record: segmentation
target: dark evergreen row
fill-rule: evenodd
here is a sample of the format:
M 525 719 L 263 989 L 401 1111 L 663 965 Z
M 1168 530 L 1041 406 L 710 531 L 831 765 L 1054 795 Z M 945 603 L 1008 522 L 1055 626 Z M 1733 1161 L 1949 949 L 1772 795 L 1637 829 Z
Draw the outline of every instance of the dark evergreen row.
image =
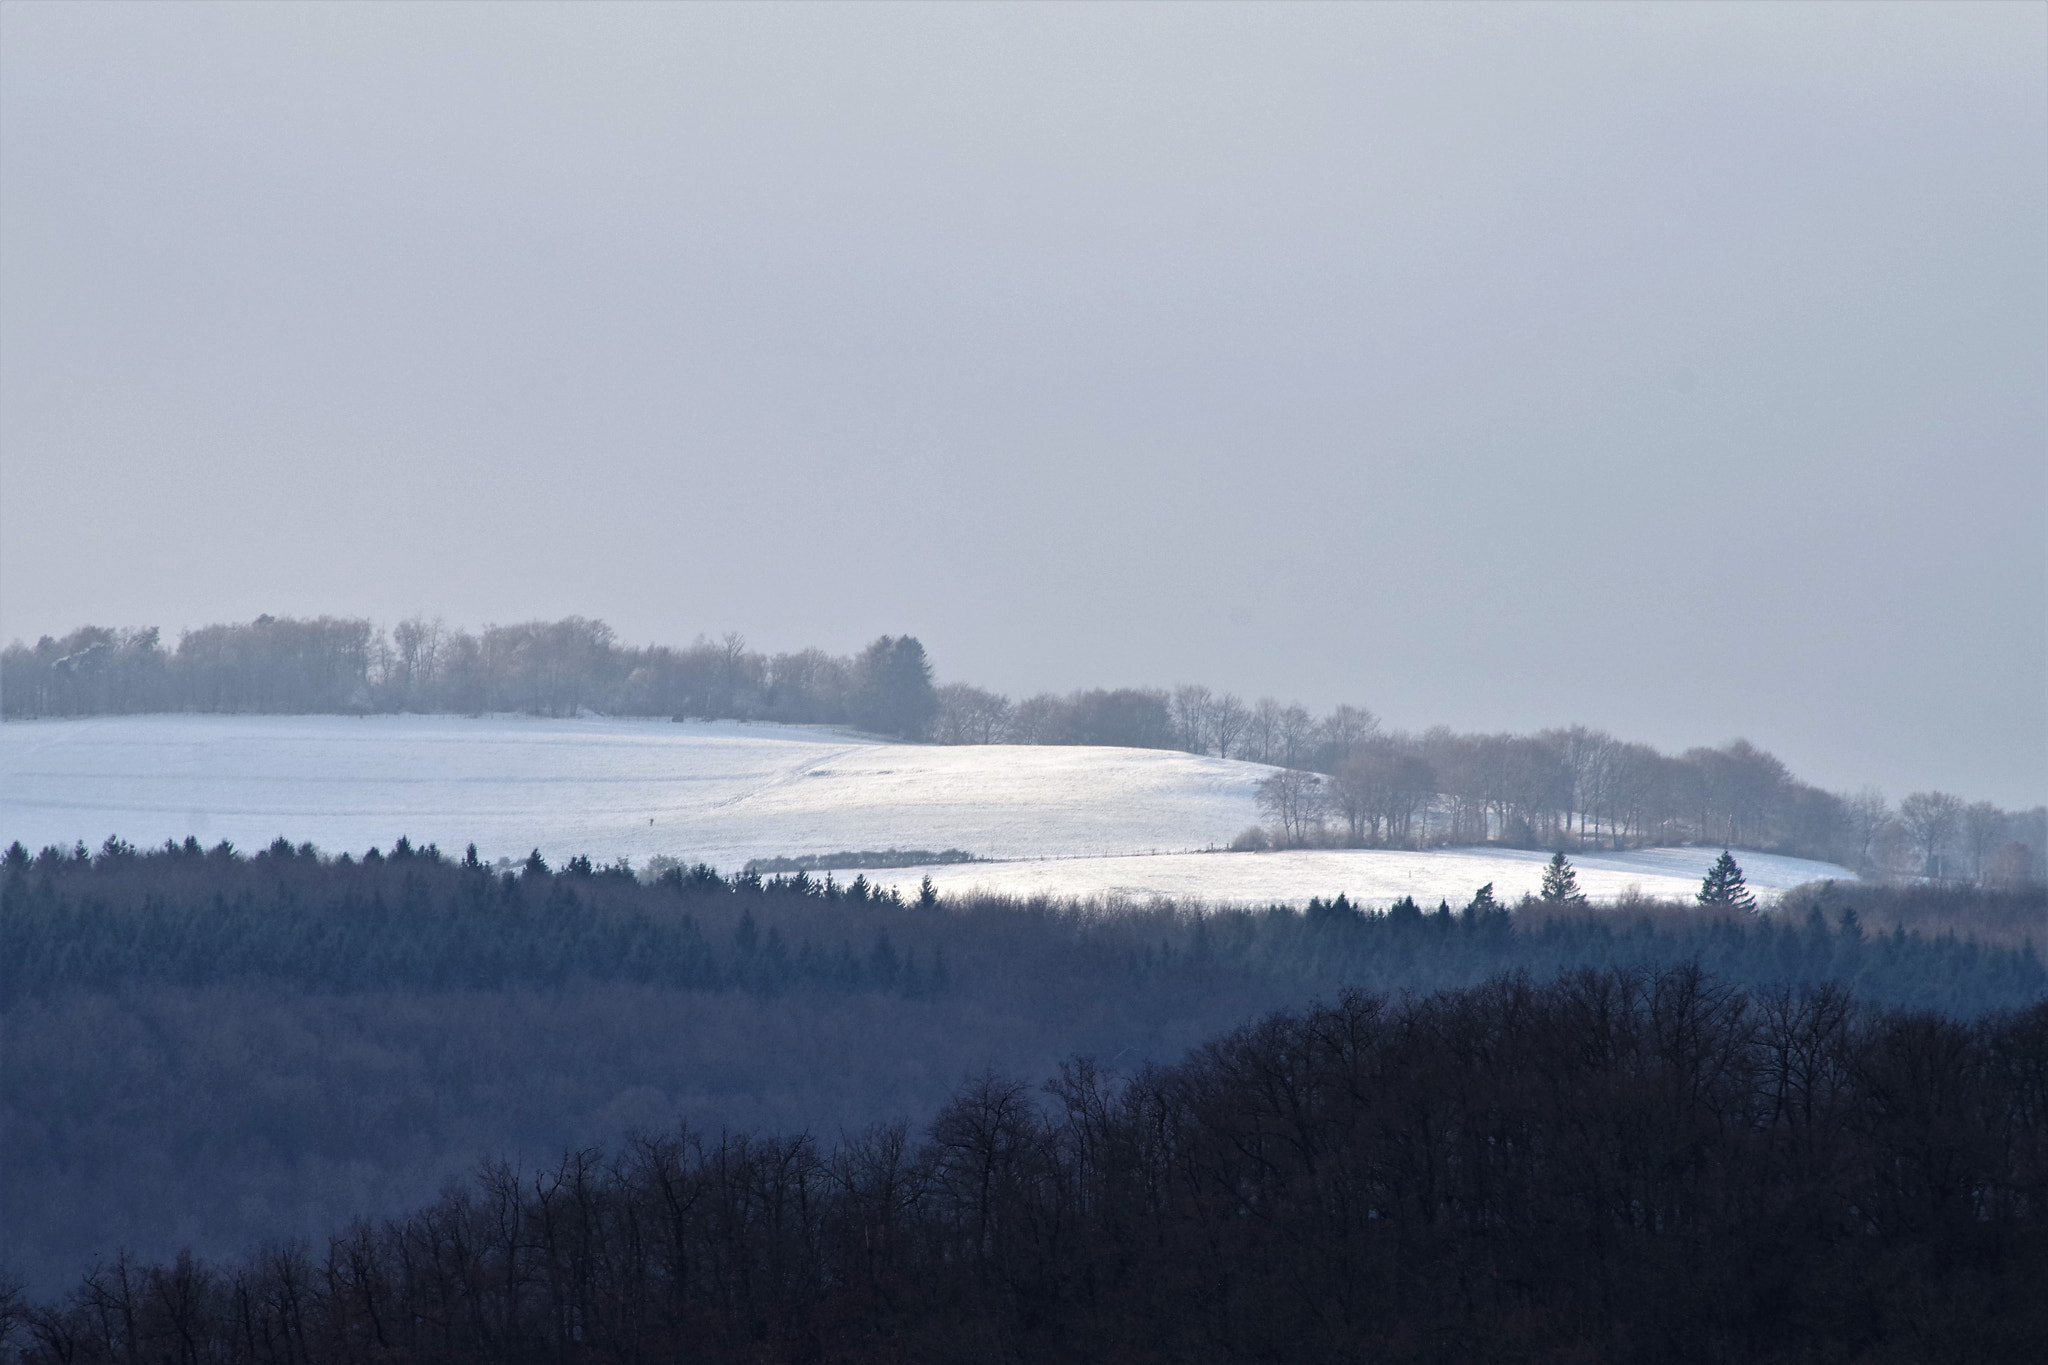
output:
M 1892 933 L 1867 935 L 1856 912 L 1854 888 L 1838 887 L 1832 921 L 1814 904 L 1801 922 L 1756 916 L 1733 907 L 1587 913 L 1565 898 L 1517 921 L 1484 887 L 1462 908 L 1399 903 L 1386 913 L 1366 914 L 1344 901 L 1198 914 L 1162 907 L 1095 916 L 1043 902 L 898 896 L 803 873 L 774 877 L 677 868 L 644 885 L 626 867 L 598 868 L 580 857 L 555 873 L 536 855 L 516 874 L 398 842 L 391 853 L 329 859 L 281 840 L 252 857 L 190 841 L 143 853 L 111 839 L 97 854 L 11 847 L 0 861 L 0 991 L 8 998 L 153 983 L 188 988 L 255 978 L 332 991 L 557 987 L 576 980 L 629 982 L 682 990 L 946 992 L 957 980 L 971 991 L 1023 971 L 1096 982 L 1198 982 L 1219 973 L 1304 988 L 1436 989 L 1471 984 L 1508 968 L 1546 976 L 1583 968 L 1658 968 L 1690 961 L 1749 989 L 1843 983 L 1871 1001 L 1969 1014 L 2033 1002 L 2048 985 L 2033 942 L 2003 946 L 1907 932 L 1895 910 Z M 1925 900 L 1999 898 L 2034 907 L 2041 893 L 1927 890 Z
M 103 1263 L 61 1300 L 15 1309 L 26 1361 L 338 1365 L 342 1362 L 1080 1362 L 1595 1361 L 1638 1362 L 2037 1361 L 2048 1326 L 2048 1004 L 1967 1022 L 1871 1009 L 1836 988 L 1751 994 L 1689 968 L 1663 973 L 1577 972 L 1544 987 L 1507 977 L 1467 991 L 1401 1000 L 1355 993 L 1304 1013 L 1278 1014 L 1124 1081 L 1077 1060 L 1041 1092 L 992 1075 L 964 1086 L 917 1140 L 895 1125 L 827 1145 L 802 1136 L 650 1136 L 525 1172 L 501 1165 L 416 1213 L 228 1262 Z

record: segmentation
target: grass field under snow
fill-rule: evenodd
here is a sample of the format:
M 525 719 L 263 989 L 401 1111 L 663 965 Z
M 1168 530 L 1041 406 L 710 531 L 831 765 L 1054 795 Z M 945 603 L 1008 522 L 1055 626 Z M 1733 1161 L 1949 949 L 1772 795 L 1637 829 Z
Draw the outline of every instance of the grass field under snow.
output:
M 928 871 L 942 891 L 979 887 L 1024 895 L 1197 898 L 1214 902 L 1296 901 L 1340 891 L 1376 904 L 1404 895 L 1458 901 L 1489 880 L 1504 899 L 1536 887 L 1545 853 L 1493 849 L 1205 854 L 1257 820 L 1253 788 L 1269 767 L 1164 751 L 1082 747 L 905 745 L 830 727 L 738 723 L 508 718 L 169 715 L 0 724 L 0 842 L 96 846 L 111 833 L 142 845 L 190 835 L 251 850 L 281 835 L 334 852 L 390 845 L 400 834 L 456 852 L 473 840 L 487 861 L 539 849 L 553 862 L 583 852 L 602 862 L 663 854 L 733 870 L 750 858 L 885 848 L 958 848 L 1002 861 L 867 875 L 912 890 Z M 1660 849 L 1574 858 L 1589 894 L 1690 894 L 1718 849 Z M 1756 854 L 1742 857 L 1751 885 L 1763 893 L 1847 872 L 1830 864 Z

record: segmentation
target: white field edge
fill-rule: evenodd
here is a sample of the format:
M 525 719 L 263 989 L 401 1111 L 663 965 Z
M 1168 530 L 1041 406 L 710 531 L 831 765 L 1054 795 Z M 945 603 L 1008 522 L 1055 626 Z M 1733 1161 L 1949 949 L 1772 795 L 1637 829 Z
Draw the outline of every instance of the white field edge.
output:
M 1294 850 L 1259 853 L 1210 853 L 1030 860 L 868 871 L 858 874 L 914 897 L 927 875 L 942 896 L 975 890 L 1026 898 L 1080 899 L 1109 905 L 1171 901 L 1211 907 L 1302 904 L 1312 897 L 1348 896 L 1353 902 L 1380 909 L 1407 895 L 1433 909 L 1440 899 L 1461 907 L 1481 885 L 1489 884 L 1505 903 L 1539 890 L 1548 852 L 1473 846 L 1427 850 Z M 1595 901 L 1610 901 L 1629 894 L 1690 899 L 1721 850 L 1690 847 L 1570 854 L 1580 888 Z M 1822 862 L 1742 850 L 1737 855 L 1751 889 L 1766 903 L 1794 886 L 1822 879 L 1853 879 L 1848 870 Z M 842 882 L 857 874 L 841 870 L 833 874 Z
M 400 835 L 456 853 L 473 841 L 486 861 L 539 850 L 555 864 L 575 854 L 642 865 L 655 854 L 735 870 L 751 858 L 894 848 L 963 849 L 990 862 L 868 872 L 869 880 L 914 892 L 927 874 L 943 893 L 978 888 L 1014 895 L 1263 905 L 1339 894 L 1381 905 L 1405 895 L 1460 904 L 1487 881 L 1504 901 L 1536 888 L 1547 853 L 1489 848 L 1423 851 L 1322 850 L 1248 854 L 1213 853 L 1257 819 L 1254 788 L 1270 767 L 1165 751 L 1083 747 L 907 745 L 836 727 L 606 719 L 158 715 L 0 724 L 0 842 L 96 846 L 111 834 L 145 846 L 188 835 L 253 851 L 281 835 L 334 852 L 389 845 Z M 1718 849 L 1670 848 L 1573 857 L 1588 895 L 1691 895 Z M 1852 875 L 1829 863 L 1738 852 L 1751 886 L 1766 897 L 1806 881 Z

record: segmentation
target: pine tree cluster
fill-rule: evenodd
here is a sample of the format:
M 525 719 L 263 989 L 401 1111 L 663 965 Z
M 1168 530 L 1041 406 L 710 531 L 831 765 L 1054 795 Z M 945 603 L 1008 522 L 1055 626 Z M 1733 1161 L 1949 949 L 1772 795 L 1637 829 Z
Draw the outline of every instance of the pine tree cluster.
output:
M 1849 903 L 1830 921 L 1814 910 L 1801 922 L 1707 914 L 1673 923 L 1589 910 L 1567 859 L 1555 857 L 1525 926 L 1483 886 L 1463 907 L 1426 910 L 1409 897 L 1376 914 L 1338 897 L 1293 907 L 1191 913 L 1165 904 L 1104 914 L 995 897 L 940 897 L 928 881 L 915 898 L 803 872 L 772 877 L 677 866 L 644 884 L 625 865 L 600 866 L 581 856 L 553 871 L 536 851 L 516 874 L 399 841 L 389 851 L 331 858 L 281 839 L 252 857 L 190 841 L 143 852 L 112 839 L 99 851 L 9 848 L 0 860 L 0 998 L 151 982 L 192 988 L 233 980 L 275 980 L 319 990 L 557 987 L 572 981 L 622 981 L 690 991 L 876 991 L 916 997 L 944 993 L 968 975 L 1014 977 L 1018 942 L 1032 943 L 1033 960 L 1078 979 L 1189 980 L 1217 971 L 1292 988 L 1436 989 L 1469 985 L 1505 969 L 1548 975 L 1583 968 L 1652 968 L 1697 961 L 1730 981 L 1762 988 L 1841 981 L 1873 1000 L 1970 1014 L 2034 1000 L 2048 981 L 2031 945 L 2002 947 L 1903 932 L 1867 938 Z M 1698 896 L 1703 911 L 1747 907 L 1740 872 L 1725 854 Z

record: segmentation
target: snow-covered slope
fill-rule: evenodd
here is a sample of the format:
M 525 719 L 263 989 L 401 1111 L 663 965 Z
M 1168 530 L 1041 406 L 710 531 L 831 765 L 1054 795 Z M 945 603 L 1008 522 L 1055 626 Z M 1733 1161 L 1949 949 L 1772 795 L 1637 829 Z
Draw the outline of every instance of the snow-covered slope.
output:
M 1155 750 L 1013 746 L 909 746 L 831 727 L 520 718 L 192 716 L 180 715 L 0 724 L 0 841 L 96 845 L 111 833 L 143 845 L 191 835 L 252 849 L 282 835 L 333 851 L 389 846 L 400 834 L 453 851 L 474 840 L 485 858 L 520 857 L 536 846 L 553 862 L 581 852 L 601 861 L 663 854 L 733 869 L 752 857 L 891 848 L 959 849 L 1008 862 L 935 869 L 943 889 L 983 886 L 1022 894 L 1168 896 L 1223 902 L 1297 901 L 1341 891 L 1377 903 L 1403 895 L 1460 900 L 1488 880 L 1505 899 L 1536 886 L 1543 854 L 1504 850 L 1203 854 L 1257 820 L 1253 788 L 1267 767 Z M 1691 893 L 1715 851 L 1673 848 L 1577 859 L 1582 884 L 1591 895 Z M 1748 854 L 1743 865 L 1760 892 L 1845 872 L 1829 865 Z M 924 873 L 915 869 L 882 878 L 914 888 Z
M 0 724 L 0 841 L 96 845 L 111 833 L 142 844 L 190 834 L 251 849 L 283 835 L 333 851 L 388 845 L 399 835 L 457 850 L 473 839 L 486 859 L 541 849 L 552 861 L 581 852 L 603 861 L 666 854 L 733 868 L 752 857 L 901 847 L 960 848 L 985 858 L 1193 850 L 1225 842 L 1256 819 L 1252 786 L 1268 770 L 1254 765 L 1152 750 L 1066 747 L 901 745 L 841 729 L 763 724 L 509 718 L 197 716 L 179 715 Z
M 942 893 L 981 888 L 1012 895 L 1144 901 L 1160 897 L 1220 904 L 1302 903 L 1313 896 L 1331 897 L 1339 893 L 1374 907 L 1411 895 L 1433 909 L 1440 897 L 1460 906 L 1483 884 L 1491 883 L 1502 902 L 1538 891 L 1548 853 L 1496 848 L 1465 848 L 1413 852 L 1374 850 L 1313 850 L 1259 853 L 1207 853 L 1035 860 L 893 870 L 864 874 L 911 896 L 927 874 Z M 1632 890 L 1656 897 L 1692 897 L 1719 849 L 1659 848 L 1572 856 L 1579 885 L 1591 898 L 1610 899 Z M 1793 886 L 1824 878 L 1847 879 L 1854 875 L 1834 864 L 1745 851 L 1738 856 L 1748 883 L 1763 901 Z

